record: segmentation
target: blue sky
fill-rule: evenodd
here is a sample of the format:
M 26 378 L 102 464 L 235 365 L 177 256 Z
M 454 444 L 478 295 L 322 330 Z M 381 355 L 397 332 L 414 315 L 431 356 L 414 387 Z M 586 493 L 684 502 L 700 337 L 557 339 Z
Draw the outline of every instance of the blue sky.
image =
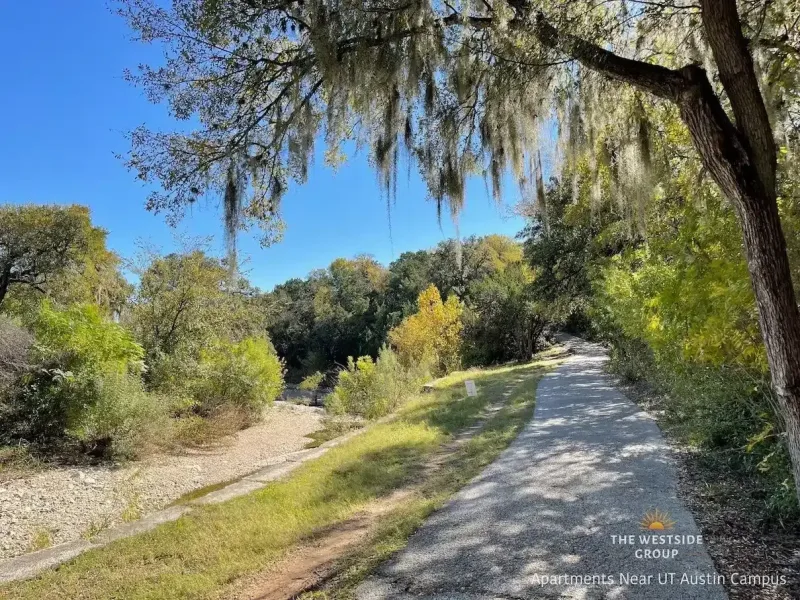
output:
M 111 12 L 103 0 L 44 0 L 36 4 L 0 1 L 0 79 L 3 83 L 0 98 L 0 202 L 75 203 L 90 205 L 94 222 L 109 231 L 109 246 L 123 256 L 133 256 L 138 239 L 169 249 L 174 247 L 174 230 L 166 225 L 163 216 L 150 214 L 143 208 L 147 191 L 114 155 L 128 150 L 124 133 L 143 123 L 160 130 L 174 127 L 165 107 L 149 104 L 142 92 L 123 81 L 123 70 L 144 62 L 159 62 L 160 49 L 133 42 L 125 22 Z M 426 199 L 426 190 L 413 167 L 410 181 L 401 176 L 396 203 L 392 208 L 390 237 L 386 206 L 365 155 L 355 156 L 335 172 L 318 162 L 311 171 L 307 185 L 291 187 L 282 204 L 287 229 L 283 242 L 262 250 L 254 234 L 240 237 L 240 254 L 250 258 L 246 267 L 253 283 L 266 290 L 288 278 L 305 276 L 310 270 L 327 266 L 336 257 L 369 253 L 385 264 L 405 251 L 427 248 L 456 233 L 448 216 L 437 222 L 435 205 Z M 475 180 L 468 187 L 466 207 L 459 219 L 461 236 L 495 233 L 514 235 L 523 227 L 522 219 L 510 216 L 509 206 L 519 197 L 515 188 L 509 188 L 505 207 L 488 200 L 483 182 Z M 189 214 L 177 231 L 190 236 L 214 236 L 216 250 L 222 252 L 222 232 L 218 207 L 213 204 Z

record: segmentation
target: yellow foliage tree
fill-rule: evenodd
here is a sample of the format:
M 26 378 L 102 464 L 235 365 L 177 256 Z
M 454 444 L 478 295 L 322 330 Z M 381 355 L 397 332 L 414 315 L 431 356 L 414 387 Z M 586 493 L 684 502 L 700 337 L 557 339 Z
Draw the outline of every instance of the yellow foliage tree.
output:
M 428 366 L 437 373 L 445 373 L 458 367 L 460 362 L 463 305 L 455 296 L 451 296 L 443 303 L 439 291 L 433 284 L 426 289 L 418 296 L 418 311 L 406 318 L 396 327 L 389 332 L 389 341 L 398 354 L 402 363 L 407 367 Z

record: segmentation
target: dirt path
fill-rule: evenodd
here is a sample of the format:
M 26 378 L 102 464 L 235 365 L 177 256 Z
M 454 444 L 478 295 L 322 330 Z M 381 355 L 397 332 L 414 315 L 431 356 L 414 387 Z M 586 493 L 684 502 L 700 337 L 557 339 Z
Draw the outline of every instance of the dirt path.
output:
M 321 410 L 302 406 L 285 405 L 271 408 L 264 421 L 239 433 L 227 443 L 211 450 L 191 451 L 181 455 L 158 456 L 119 468 L 103 467 L 62 468 L 50 469 L 26 478 L 6 482 L 0 486 L 0 560 L 30 552 L 35 535 L 48 535 L 53 544 L 74 540 L 84 535 L 127 520 L 133 520 L 163 507 L 190 491 L 240 477 L 266 466 L 283 455 L 302 449 L 309 441 L 306 436 L 320 428 Z

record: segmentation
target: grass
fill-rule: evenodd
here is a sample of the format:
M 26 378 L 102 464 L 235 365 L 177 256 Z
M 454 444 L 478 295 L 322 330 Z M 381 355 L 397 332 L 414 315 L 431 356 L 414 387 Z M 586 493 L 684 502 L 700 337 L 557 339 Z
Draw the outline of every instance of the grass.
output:
M 0 446 L 0 483 L 32 474 L 41 469 L 42 464 L 29 450 L 26 446 Z
M 82 538 L 88 541 L 92 541 L 101 533 L 110 527 L 111 520 L 109 516 L 105 516 L 95 520 L 91 520 L 86 528 L 81 535 Z
M 231 484 L 239 481 L 244 478 L 244 476 L 235 478 L 211 484 L 191 490 L 170 503 L 169 506 L 173 506 L 186 504 L 198 498 L 202 497 L 226 487 Z
M 126 506 L 121 515 L 121 520 L 126 523 L 133 522 L 140 519 L 142 515 L 141 502 L 140 496 L 134 493 L 129 496 Z
M 364 426 L 363 420 L 348 416 L 341 416 L 327 415 L 323 420 L 323 428 L 307 435 L 310 440 L 305 447 L 307 449 L 315 448 L 320 446 L 326 442 L 339 437 L 354 430 Z
M 33 552 L 51 547 L 53 543 L 52 531 L 46 528 L 38 528 L 33 535 L 29 547 L 29 551 Z
M 372 546 L 364 549 L 362 558 L 354 558 L 343 575 L 341 589 L 351 586 L 365 570 L 400 546 L 421 520 L 500 452 L 532 414 L 534 385 L 546 362 L 452 375 L 437 384 L 436 391 L 412 399 L 390 420 L 376 424 L 316 460 L 306 463 L 284 480 L 253 493 L 219 505 L 205 507 L 145 534 L 117 541 L 103 549 L 91 551 L 62 566 L 35 579 L 0 587 L 0 597 L 12 599 L 94 598 L 103 599 L 217 598 L 238 578 L 264 570 L 298 544 L 313 537 L 315 532 L 351 518 L 366 506 L 404 487 L 416 486 L 419 496 L 386 519 Z M 494 415 L 480 434 L 460 446 L 455 459 L 425 480 L 425 462 L 442 449 L 453 436 L 481 419 L 488 404 L 501 398 L 507 405 Z M 477 397 L 464 397 L 463 379 L 474 378 L 480 390 Z

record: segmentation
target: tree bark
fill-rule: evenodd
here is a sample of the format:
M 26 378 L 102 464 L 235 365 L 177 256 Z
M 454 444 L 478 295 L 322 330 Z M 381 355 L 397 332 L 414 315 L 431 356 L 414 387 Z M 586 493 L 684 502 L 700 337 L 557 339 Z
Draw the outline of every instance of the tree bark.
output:
M 682 119 L 686 124 L 705 167 L 736 210 L 742 231 L 748 267 L 758 309 L 760 326 L 765 345 L 773 387 L 778 399 L 786 431 L 797 493 L 800 499 L 800 316 L 792 283 L 786 244 L 775 197 L 762 182 L 750 150 L 726 115 L 703 70 L 695 66 L 682 69 L 692 86 L 685 91 L 678 103 Z
M 735 0 L 701 0 L 702 18 L 704 27 L 717 67 L 720 79 L 729 99 L 735 119 L 764 190 L 769 196 L 775 196 L 776 146 L 766 107 L 760 90 L 751 55 L 744 37 Z

